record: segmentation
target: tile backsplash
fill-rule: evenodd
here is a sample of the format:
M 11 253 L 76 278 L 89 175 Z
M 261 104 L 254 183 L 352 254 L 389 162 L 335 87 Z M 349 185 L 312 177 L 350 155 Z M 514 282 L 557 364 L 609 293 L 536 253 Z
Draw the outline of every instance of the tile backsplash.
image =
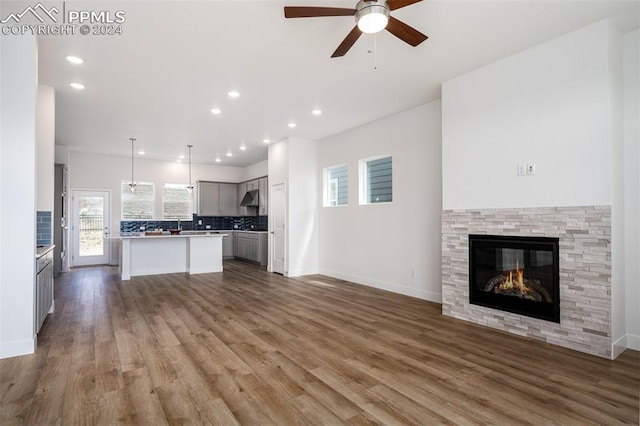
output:
M 234 217 L 221 216 L 209 217 L 200 217 L 194 214 L 192 221 L 181 221 L 181 227 L 185 230 L 203 230 L 207 229 L 230 230 L 236 229 L 241 230 L 266 230 L 268 226 L 268 216 Z M 120 232 L 139 232 L 143 226 L 145 230 L 151 230 L 161 228 L 165 230 L 177 228 L 178 224 L 177 220 L 155 221 L 141 221 L 120 221 Z
M 36 211 L 36 241 L 37 245 L 48 245 L 52 244 L 52 211 Z

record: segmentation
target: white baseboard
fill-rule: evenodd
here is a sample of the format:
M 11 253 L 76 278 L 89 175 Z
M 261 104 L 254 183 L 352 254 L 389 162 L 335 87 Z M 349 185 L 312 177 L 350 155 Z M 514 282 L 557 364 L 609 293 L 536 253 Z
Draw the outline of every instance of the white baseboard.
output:
M 624 337 L 626 337 L 626 348 L 638 351 L 640 351 L 640 336 L 636 335 L 628 334 Z
M 35 336 L 31 339 L 27 339 L 16 341 L 8 342 L 4 342 L 0 343 L 0 359 L 8 358 L 25 355 L 32 354 L 35 352 L 37 337 Z
M 405 295 L 429 301 L 437 303 L 442 303 L 442 294 L 419 289 L 417 289 L 379 280 L 369 277 L 358 276 L 336 271 L 321 268 L 319 272 L 320 274 L 371 287 Z
M 612 343 L 612 359 L 614 359 L 627 349 L 633 350 L 640 351 L 640 336 L 626 334 L 618 339 Z
M 286 272 L 285 276 L 288 277 L 292 277 L 290 278 L 308 275 L 314 275 L 320 273 L 316 270 L 297 269 L 293 269 Z

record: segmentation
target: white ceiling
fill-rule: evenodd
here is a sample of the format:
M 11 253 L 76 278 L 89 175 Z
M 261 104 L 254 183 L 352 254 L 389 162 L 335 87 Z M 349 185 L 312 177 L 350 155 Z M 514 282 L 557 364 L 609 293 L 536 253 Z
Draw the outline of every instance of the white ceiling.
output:
M 274 141 L 290 136 L 317 140 L 439 98 L 442 82 L 604 18 L 616 16 L 623 30 L 638 28 L 639 0 L 625 1 L 478 1 L 426 0 L 391 13 L 430 37 L 415 49 L 386 32 L 362 36 L 345 57 L 330 59 L 331 54 L 355 24 L 352 17 L 285 19 L 282 12 L 285 5 L 355 6 L 356 1 L 332 0 L 253 1 L 233 0 L 229 1 L 161 1 L 66 3 L 75 9 L 125 11 L 126 19 L 121 36 L 43 36 L 39 42 L 39 83 L 56 89 L 56 143 L 84 151 L 130 156 L 130 137 L 137 137 L 137 146 L 145 150 L 148 158 L 174 160 L 186 151 L 186 144 L 193 144 L 193 162 L 210 163 L 220 154 L 222 165 L 245 166 L 266 159 L 265 136 Z M 70 54 L 82 57 L 86 63 L 74 66 L 64 59 Z M 71 81 L 83 82 L 87 89 L 78 92 L 68 86 Z M 225 94 L 232 89 L 240 92 L 240 97 L 232 100 Z M 319 118 L 310 113 L 316 106 L 324 112 Z M 223 109 L 218 117 L 209 112 L 214 106 Z M 294 130 L 286 127 L 290 119 L 299 124 Z M 238 149 L 243 142 L 248 149 L 243 152 Z M 224 155 L 230 149 L 234 154 L 230 159 Z M 377 54 L 369 53 L 377 42 Z

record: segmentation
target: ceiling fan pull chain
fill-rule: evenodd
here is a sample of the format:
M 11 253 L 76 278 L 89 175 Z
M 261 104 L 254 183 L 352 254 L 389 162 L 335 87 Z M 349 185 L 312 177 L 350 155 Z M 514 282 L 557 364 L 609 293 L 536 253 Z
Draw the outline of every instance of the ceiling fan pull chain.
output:
M 377 70 L 377 34 L 374 34 L 374 70 Z

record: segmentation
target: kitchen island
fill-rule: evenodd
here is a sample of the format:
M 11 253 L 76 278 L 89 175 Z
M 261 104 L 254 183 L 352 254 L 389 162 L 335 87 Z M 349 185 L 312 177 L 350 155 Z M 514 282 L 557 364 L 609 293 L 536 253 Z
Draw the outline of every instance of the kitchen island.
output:
M 218 272 L 223 271 L 222 256 L 222 240 L 227 234 L 216 232 L 185 232 L 179 235 L 150 235 L 140 234 L 122 235 L 117 238 L 121 240 L 119 272 L 122 280 L 128 280 L 134 276 L 174 273 L 183 273 L 196 274 Z

